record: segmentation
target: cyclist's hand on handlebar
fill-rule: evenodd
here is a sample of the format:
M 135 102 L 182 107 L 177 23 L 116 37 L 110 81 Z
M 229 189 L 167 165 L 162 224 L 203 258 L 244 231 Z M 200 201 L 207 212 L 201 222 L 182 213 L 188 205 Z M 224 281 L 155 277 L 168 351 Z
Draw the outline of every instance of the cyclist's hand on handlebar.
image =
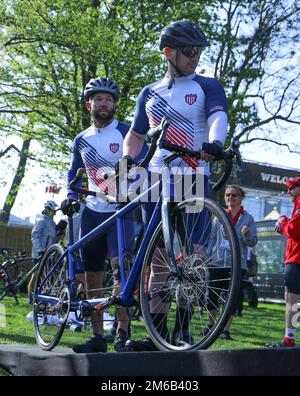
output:
M 68 198 L 61 203 L 61 210 L 65 216 L 66 215 L 69 216 L 75 213 L 78 213 L 80 209 L 80 203 L 76 199 Z
M 122 171 L 127 170 L 127 173 L 135 164 L 135 163 L 132 157 L 128 155 L 124 155 L 116 164 L 115 167 L 116 173 L 119 173 L 119 170 L 121 169 L 124 170 Z
M 222 159 L 223 148 L 221 142 L 215 143 L 217 142 L 212 142 L 214 143 L 203 143 L 202 146 L 202 150 L 200 151 L 201 157 L 201 159 L 205 161 L 205 162 L 209 162 L 213 160 L 218 160 Z

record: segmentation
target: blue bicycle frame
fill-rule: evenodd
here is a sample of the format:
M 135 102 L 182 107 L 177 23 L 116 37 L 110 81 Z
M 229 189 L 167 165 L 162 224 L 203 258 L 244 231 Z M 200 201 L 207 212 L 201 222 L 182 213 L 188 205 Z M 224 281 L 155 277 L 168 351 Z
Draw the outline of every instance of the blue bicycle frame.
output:
M 64 253 L 55 264 L 43 281 L 38 290 L 38 297 L 39 301 L 44 301 L 53 304 L 58 303 L 59 299 L 55 297 L 48 296 L 40 294 L 44 284 L 64 259 L 68 256 L 68 264 L 69 278 L 71 281 L 71 306 L 73 310 L 79 308 L 80 301 L 74 301 L 76 293 L 75 276 L 75 261 L 74 252 L 83 247 L 99 236 L 103 235 L 117 220 L 118 249 L 120 272 L 121 276 L 122 304 L 128 306 L 133 304 L 134 300 L 132 294 L 136 286 L 141 270 L 146 251 L 149 245 L 152 236 L 161 219 L 162 198 L 160 197 L 156 205 L 144 235 L 138 252 L 136 256 L 127 279 L 124 262 L 124 253 L 126 249 L 124 238 L 124 216 L 142 204 L 143 198 L 160 185 L 161 179 L 142 193 L 132 201 L 116 211 L 111 217 L 102 223 L 93 230 L 73 244 L 68 246 Z M 109 297 L 97 298 L 90 300 L 85 300 L 92 305 L 96 306 L 106 301 Z

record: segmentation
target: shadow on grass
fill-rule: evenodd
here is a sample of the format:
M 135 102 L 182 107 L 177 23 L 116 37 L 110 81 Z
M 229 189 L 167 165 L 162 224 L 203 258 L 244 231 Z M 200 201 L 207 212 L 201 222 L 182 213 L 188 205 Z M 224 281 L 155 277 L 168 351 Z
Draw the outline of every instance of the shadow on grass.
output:
M 0 336 L 1 344 L 11 344 L 9 343 L 16 344 L 35 344 L 36 342 L 36 340 L 34 336 L 26 336 L 18 334 L 11 334 L 5 333 L 0 331 Z

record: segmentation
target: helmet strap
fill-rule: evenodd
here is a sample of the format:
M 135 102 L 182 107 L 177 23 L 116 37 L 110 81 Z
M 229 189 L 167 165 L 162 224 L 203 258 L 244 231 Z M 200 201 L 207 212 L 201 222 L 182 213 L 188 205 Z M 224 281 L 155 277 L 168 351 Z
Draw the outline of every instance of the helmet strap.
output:
M 171 89 L 175 81 L 175 77 L 182 77 L 184 74 L 182 72 L 175 63 L 175 62 L 170 59 L 168 59 L 168 61 L 172 66 L 175 70 L 175 73 L 171 74 L 168 86 L 168 89 Z
M 175 77 L 179 77 L 183 76 L 183 73 L 182 72 L 176 64 L 177 49 L 169 48 L 171 47 L 167 47 L 164 49 L 164 53 L 169 63 L 168 71 L 170 75 L 170 81 L 169 79 L 168 89 L 171 89 L 174 84 L 175 80 Z M 172 52 L 176 49 L 176 53 Z

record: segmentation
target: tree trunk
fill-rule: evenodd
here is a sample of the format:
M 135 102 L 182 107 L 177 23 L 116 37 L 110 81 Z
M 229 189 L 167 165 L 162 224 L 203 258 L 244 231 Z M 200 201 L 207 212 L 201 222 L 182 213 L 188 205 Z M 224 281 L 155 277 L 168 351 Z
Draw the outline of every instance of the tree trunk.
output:
M 0 221 L 7 224 L 9 220 L 10 214 L 11 211 L 16 199 L 20 186 L 25 174 L 25 170 L 29 152 L 30 139 L 23 141 L 22 150 L 21 148 L 19 162 L 13 181 L 5 201 L 2 210 L 0 214 Z

